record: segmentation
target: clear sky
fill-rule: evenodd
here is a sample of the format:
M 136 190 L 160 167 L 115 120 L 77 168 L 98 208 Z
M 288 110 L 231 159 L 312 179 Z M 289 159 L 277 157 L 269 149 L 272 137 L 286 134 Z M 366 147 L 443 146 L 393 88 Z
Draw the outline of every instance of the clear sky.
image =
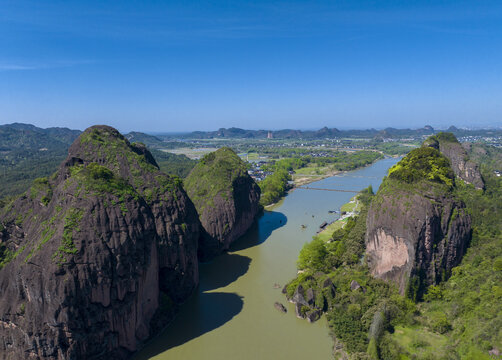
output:
M 43 127 L 62 126 L 82 129 L 93 124 L 109 124 L 123 131 L 135 130 L 152 132 L 207 130 L 233 126 L 254 129 L 306 128 L 335 127 L 342 128 L 444 126 L 502 126 L 502 1 L 404 1 L 237 1 L 116 1 L 0 0 L 0 123 L 25 122 Z

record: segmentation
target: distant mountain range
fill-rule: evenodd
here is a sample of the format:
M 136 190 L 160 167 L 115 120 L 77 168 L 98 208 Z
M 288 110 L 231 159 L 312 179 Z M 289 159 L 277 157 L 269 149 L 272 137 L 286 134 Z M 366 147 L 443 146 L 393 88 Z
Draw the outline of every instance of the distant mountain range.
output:
M 76 139 L 81 132 L 78 130 L 71 130 L 67 128 L 50 128 L 44 129 L 28 124 L 15 123 L 0 126 L 0 151 L 11 151 L 16 150 L 33 151 L 37 151 L 41 149 L 50 150 L 54 150 L 67 149 L 70 144 Z
M 13 151 L 17 150 L 30 151 L 48 150 L 52 151 L 57 150 L 62 150 L 66 153 L 67 149 L 83 131 L 57 127 L 45 128 L 40 128 L 30 124 L 18 123 L 11 123 L 13 124 L 0 125 L 0 152 L 5 151 Z M 152 135 L 134 131 L 124 135 L 131 143 L 136 142 L 140 142 L 153 149 L 164 148 L 162 149 L 179 147 L 181 144 L 175 141 L 164 140 Z
M 336 128 L 324 127 L 318 130 L 300 130 L 294 129 L 272 130 L 250 130 L 233 127 L 229 128 L 221 128 L 215 131 L 195 131 L 190 133 L 153 135 L 134 131 L 123 135 L 131 142 L 140 142 L 152 149 L 171 149 L 185 146 L 183 142 L 177 141 L 176 139 L 262 139 L 270 138 L 277 139 L 300 139 L 310 140 L 332 138 L 397 138 L 423 136 L 431 135 L 437 132 L 432 126 L 424 126 L 423 128 L 413 129 L 400 129 L 388 127 L 382 130 L 373 129 L 359 130 L 340 130 Z M 82 131 L 65 128 L 55 127 L 43 129 L 30 124 L 14 123 L 0 126 L 0 152 L 17 150 L 30 151 L 37 151 L 41 149 L 54 150 L 66 150 L 69 146 L 79 135 Z M 479 135 L 483 136 L 490 135 L 502 136 L 502 129 L 478 129 L 474 130 L 462 129 L 452 126 L 445 131 L 451 132 L 458 137 Z
M 268 138 L 281 139 L 303 139 L 307 140 L 332 138 L 351 137 L 356 137 L 373 138 L 377 137 L 384 138 L 395 138 L 431 135 L 437 132 L 432 126 L 427 126 L 417 129 L 398 129 L 389 127 L 382 130 L 373 129 L 359 130 L 340 130 L 336 128 L 332 128 L 324 127 L 318 130 L 299 130 L 291 129 L 275 130 L 271 131 L 267 130 L 248 130 L 234 127 L 230 128 L 221 128 L 215 131 L 196 131 L 184 134 L 168 135 L 163 135 L 158 137 L 165 139 L 171 138 L 188 139 L 240 139 L 264 139 Z M 473 130 L 459 129 L 452 126 L 446 130 L 453 133 L 457 136 L 476 135 L 484 135 L 491 132 L 493 133 L 502 134 L 502 130 Z

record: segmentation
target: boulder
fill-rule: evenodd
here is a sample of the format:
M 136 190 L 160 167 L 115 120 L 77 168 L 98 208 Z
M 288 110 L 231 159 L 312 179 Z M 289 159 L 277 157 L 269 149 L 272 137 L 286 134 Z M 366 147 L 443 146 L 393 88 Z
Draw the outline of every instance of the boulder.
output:
M 329 290 L 331 297 L 334 297 L 336 293 L 335 291 L 335 287 L 331 279 L 330 278 L 326 278 L 328 279 L 325 279 L 322 285 L 322 288 L 325 289 L 329 288 Z
M 274 307 L 278 310 L 283 313 L 287 313 L 287 308 L 282 304 L 278 302 L 275 302 L 274 305 Z
M 298 285 L 297 289 L 296 289 L 294 294 L 291 300 L 293 303 L 298 304 L 305 306 L 308 306 L 308 304 L 304 296 L 304 290 L 302 286 L 303 285 Z
M 302 314 L 301 310 L 303 305 L 299 303 L 295 303 L 295 313 L 296 317 L 301 318 L 299 319 L 303 319 L 306 317 Z
M 353 280 L 352 279 L 350 286 L 351 290 L 353 291 L 357 290 L 361 288 L 361 286 L 357 281 Z
M 308 311 L 305 317 L 311 323 L 316 321 L 321 318 L 322 312 L 323 311 L 316 309 Z

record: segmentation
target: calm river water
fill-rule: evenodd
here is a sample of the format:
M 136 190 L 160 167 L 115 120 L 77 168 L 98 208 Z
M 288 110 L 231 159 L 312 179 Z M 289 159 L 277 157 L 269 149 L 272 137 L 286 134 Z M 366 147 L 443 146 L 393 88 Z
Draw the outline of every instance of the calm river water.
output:
M 350 193 L 296 189 L 285 198 L 281 205 L 263 215 L 249 232 L 235 243 L 228 253 L 200 266 L 200 285 L 197 292 L 182 307 L 174 321 L 158 336 L 150 342 L 134 359 L 146 359 L 243 359 L 330 359 L 332 355 L 332 344 L 324 317 L 318 322 L 311 324 L 295 317 L 293 304 L 287 303 L 281 291 L 282 286 L 296 275 L 296 258 L 304 243 L 310 241 L 322 222 L 336 219 L 338 214 L 329 214 L 327 210 L 337 210 L 354 195 Z M 383 159 L 369 167 L 322 180 L 308 185 L 314 187 L 351 190 L 358 191 L 370 185 L 377 190 L 388 168 L 396 163 L 398 159 Z M 286 315 L 273 308 L 275 300 L 285 304 L 288 310 Z M 280 284 L 281 288 L 275 289 L 273 284 Z M 300 228 L 302 224 L 307 225 L 305 229 Z

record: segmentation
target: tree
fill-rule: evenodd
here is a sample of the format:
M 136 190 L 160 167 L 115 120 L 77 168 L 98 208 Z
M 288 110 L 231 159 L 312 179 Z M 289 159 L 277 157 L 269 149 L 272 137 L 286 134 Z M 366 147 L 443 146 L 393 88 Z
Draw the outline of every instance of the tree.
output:
M 300 252 L 298 262 L 297 264 L 299 269 L 307 269 L 320 270 L 324 269 L 325 265 L 325 261 L 324 260 L 328 253 L 324 243 L 321 239 L 315 238 L 309 243 L 305 244 Z

